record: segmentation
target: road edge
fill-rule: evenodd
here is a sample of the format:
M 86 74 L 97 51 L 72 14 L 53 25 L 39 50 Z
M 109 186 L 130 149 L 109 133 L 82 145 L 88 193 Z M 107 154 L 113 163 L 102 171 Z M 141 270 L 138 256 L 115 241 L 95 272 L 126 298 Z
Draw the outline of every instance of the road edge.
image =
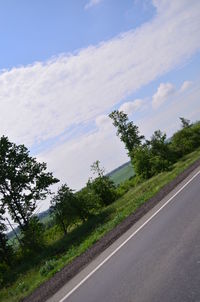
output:
M 56 273 L 53 277 L 42 284 L 31 294 L 25 298 L 20 301 L 25 302 L 44 302 L 54 294 L 67 282 L 71 279 L 77 274 L 87 265 L 93 260 L 123 234 L 140 219 L 156 205 L 167 195 L 191 173 L 200 165 L 200 159 L 198 159 L 177 176 L 176 178 L 167 184 L 155 195 L 147 201 L 118 225 L 113 229 L 106 234 L 85 252 L 76 258 L 69 264 L 65 266 L 62 270 Z

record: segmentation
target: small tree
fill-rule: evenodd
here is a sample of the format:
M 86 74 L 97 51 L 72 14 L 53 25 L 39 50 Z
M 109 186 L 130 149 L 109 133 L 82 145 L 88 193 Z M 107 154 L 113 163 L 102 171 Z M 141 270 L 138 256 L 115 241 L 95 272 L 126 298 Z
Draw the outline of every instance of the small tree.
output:
M 65 235 L 67 234 L 69 226 L 75 223 L 75 222 L 78 218 L 78 213 L 76 204 L 76 198 L 72 190 L 65 184 L 58 189 L 58 190 L 57 194 L 52 198 L 51 203 L 50 211 L 51 213 L 54 217 L 56 222 L 60 227 L 63 231 Z
M 90 216 L 96 214 L 100 208 L 100 204 L 101 202 L 99 196 L 88 186 L 79 191 L 75 194 L 76 198 L 76 206 L 78 214 L 82 221 L 83 221 L 87 220 Z
M 94 191 L 94 193 L 98 196 L 100 200 L 103 205 L 107 205 L 113 202 L 116 198 L 116 192 L 114 183 L 108 176 L 104 175 L 104 171 L 105 172 L 103 168 L 100 168 L 100 163 L 98 160 L 91 165 L 91 170 L 97 177 L 94 179 L 89 178 L 87 185 L 88 188 Z
M 132 163 L 134 167 L 134 170 L 136 174 L 137 175 L 144 179 L 148 179 L 149 178 L 153 175 L 152 172 L 152 161 L 150 149 L 148 145 L 146 144 L 144 144 L 134 149 L 132 157 L 133 157 Z
M 42 224 L 37 216 L 32 216 L 29 221 L 29 224 L 27 225 L 25 230 L 22 230 L 21 234 L 22 236 L 22 242 L 25 248 L 23 248 L 23 252 L 25 253 L 38 252 L 44 244 L 44 225 Z
M 139 134 L 139 132 L 138 128 L 133 122 L 128 120 L 128 115 L 122 111 L 120 111 L 116 110 L 109 114 L 109 117 L 113 120 L 113 124 L 117 129 L 117 136 L 119 136 L 121 141 L 125 144 L 125 147 L 128 151 L 129 157 L 134 148 L 135 148 L 141 145 L 141 143 L 144 138 L 144 136 Z
M 45 199 L 50 192 L 49 186 L 59 181 L 53 177 L 52 173 L 46 172 L 46 164 L 37 162 L 35 158 L 31 157 L 27 148 L 23 145 L 17 145 L 9 141 L 7 137 L 4 136 L 0 138 L 0 200 L 5 208 L 6 206 L 12 218 L 19 226 L 23 233 L 30 229 L 29 224 L 37 205 L 37 201 Z

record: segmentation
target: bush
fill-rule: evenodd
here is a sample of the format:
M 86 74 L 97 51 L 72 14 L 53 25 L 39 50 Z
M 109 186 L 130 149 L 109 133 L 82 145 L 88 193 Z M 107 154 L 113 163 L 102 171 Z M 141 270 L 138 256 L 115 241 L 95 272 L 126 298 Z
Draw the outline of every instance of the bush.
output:
M 166 134 L 164 134 L 159 130 L 155 131 L 150 141 L 146 141 L 146 143 L 140 146 L 133 150 L 131 154 L 132 158 L 132 162 L 136 173 L 138 175 L 143 179 L 147 179 L 161 172 L 169 170 L 172 164 L 175 160 L 174 152 L 172 148 L 170 147 L 170 143 L 166 141 Z
M 200 146 L 200 122 L 198 122 L 196 123 L 185 127 L 179 131 L 174 134 L 172 138 L 171 143 L 172 148 L 176 153 L 177 158 L 179 158 L 193 151 Z
M 91 180 L 88 181 L 87 186 L 89 188 L 94 191 L 94 192 L 98 197 L 102 205 L 108 205 L 115 201 L 117 196 L 116 193 L 116 189 L 114 183 L 109 177 L 105 176 L 100 176 L 95 179 L 91 181 Z
M 32 252 L 37 252 L 40 248 L 44 246 L 44 240 L 43 236 L 44 232 L 44 225 L 39 221 L 38 217 L 34 216 L 30 219 L 29 223 L 25 229 L 21 232 L 22 236 L 23 249 L 25 253 L 34 251 Z
M 40 275 L 45 276 L 47 276 L 51 270 L 52 271 L 55 267 L 56 263 L 56 260 L 52 259 L 47 261 L 46 261 L 44 265 L 41 267 L 39 273 L 40 271 Z
M 76 198 L 76 205 L 78 213 L 82 221 L 83 221 L 87 220 L 90 216 L 96 214 L 101 207 L 100 202 L 101 204 L 101 201 L 98 195 L 92 190 L 88 187 L 86 187 L 84 188 L 75 194 Z
M 91 171 L 94 172 L 92 173 L 97 175 L 98 176 L 94 179 L 89 179 L 87 184 L 87 188 L 92 191 L 98 196 L 100 201 L 102 205 L 108 205 L 116 200 L 117 196 L 116 192 L 116 188 L 113 181 L 107 176 L 103 174 L 105 172 L 104 168 L 100 168 L 100 163 L 98 160 L 92 164 L 91 167 Z
M 17 293 L 22 293 L 26 292 L 29 288 L 29 287 L 26 283 L 22 281 L 23 282 L 18 283 L 16 290 Z
M 1 262 L 0 265 L 0 288 L 3 287 L 4 283 L 8 280 L 6 280 L 7 273 L 8 273 L 10 269 L 6 263 L 5 262 Z

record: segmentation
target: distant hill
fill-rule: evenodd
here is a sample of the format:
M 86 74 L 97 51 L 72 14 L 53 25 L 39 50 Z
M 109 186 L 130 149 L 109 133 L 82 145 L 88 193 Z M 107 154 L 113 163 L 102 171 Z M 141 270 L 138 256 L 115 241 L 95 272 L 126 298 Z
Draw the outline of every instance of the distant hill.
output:
M 126 180 L 135 175 L 134 170 L 130 161 L 120 166 L 109 173 L 106 175 L 108 176 L 113 180 L 116 185 L 118 185 L 122 182 Z

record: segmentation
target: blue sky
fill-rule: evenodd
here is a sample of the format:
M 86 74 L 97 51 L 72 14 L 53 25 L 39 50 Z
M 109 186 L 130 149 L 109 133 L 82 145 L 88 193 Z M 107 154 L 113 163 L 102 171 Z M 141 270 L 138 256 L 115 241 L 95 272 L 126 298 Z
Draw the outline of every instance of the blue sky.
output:
M 38 61 L 43 61 L 47 60 L 51 57 L 62 53 L 73 52 L 92 44 L 96 44 L 102 41 L 108 40 L 114 37 L 118 34 L 132 29 L 150 19 L 155 12 L 154 6 L 149 2 L 126 0 L 117 2 L 114 0 L 101 1 L 99 4 L 87 9 L 85 7 L 88 1 L 74 0 L 69 1 L 63 0 L 48 0 L 44 1 L 36 0 L 32 1 L 22 0 L 7 0 L 5 1 L 0 1 L 0 23 L 1 49 L 0 68 L 11 68 L 14 66 L 26 65 Z
M 1 117 L 0 135 L 7 135 L 13 142 L 25 144 L 38 159 L 47 162 L 49 168 L 63 183 L 65 182 L 74 189 L 78 189 L 84 185 L 90 175 L 90 166 L 95 160 L 99 159 L 108 172 L 128 160 L 124 146 L 116 136 L 114 128 L 107 115 L 114 109 L 124 110 L 139 127 L 141 132 L 148 138 L 155 130 L 160 129 L 170 135 L 179 128 L 179 117 L 183 116 L 194 121 L 200 119 L 200 82 L 200 2 L 196 0 L 155 0 L 151 1 L 143 0 L 75 0 L 49 0 L 41 1 L 9 0 L 0 2 L 0 113 Z

